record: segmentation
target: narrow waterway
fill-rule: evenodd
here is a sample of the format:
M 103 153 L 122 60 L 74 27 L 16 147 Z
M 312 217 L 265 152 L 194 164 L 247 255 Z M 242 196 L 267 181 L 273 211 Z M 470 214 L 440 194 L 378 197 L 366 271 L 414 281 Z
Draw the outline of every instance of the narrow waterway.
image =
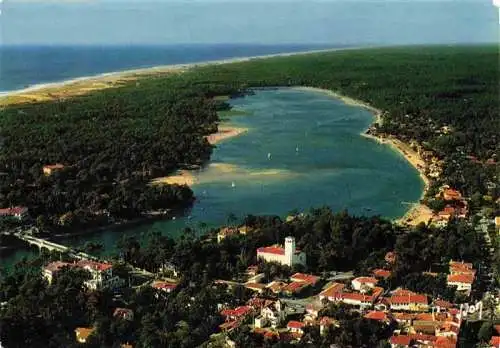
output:
M 199 230 L 205 224 L 212 226 L 226 223 L 230 213 L 240 218 L 247 214 L 274 214 L 284 216 L 293 209 L 305 210 L 311 207 L 329 206 L 334 210 L 347 209 L 350 213 L 358 215 L 379 215 L 389 218 L 401 217 L 409 207 L 402 202 L 416 202 L 421 195 L 423 184 L 417 172 L 402 156 L 387 145 L 381 144 L 360 135 L 373 121 L 373 115 L 365 109 L 345 104 L 341 101 L 321 93 L 282 88 L 273 90 L 259 90 L 253 95 L 230 101 L 237 113 L 228 120 L 232 126 L 249 128 L 246 133 L 218 144 L 208 167 L 196 174 L 197 183 L 193 187 L 197 200 L 192 209 L 184 215 L 168 221 L 160 221 L 123 231 L 112 231 L 61 240 L 62 244 L 81 245 L 87 240 L 105 244 L 105 253 L 112 252 L 116 243 L 124 234 L 136 235 L 154 228 L 165 234 L 179 235 L 185 226 L 191 226 Z

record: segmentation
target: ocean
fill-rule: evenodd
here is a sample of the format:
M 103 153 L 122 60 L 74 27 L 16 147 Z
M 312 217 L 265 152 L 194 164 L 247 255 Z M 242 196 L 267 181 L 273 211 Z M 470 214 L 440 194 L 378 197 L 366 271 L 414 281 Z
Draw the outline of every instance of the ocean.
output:
M 264 1 L 221 1 L 209 0 L 156 2 L 127 0 L 101 1 L 28 1 L 0 1 L 2 13 L 0 23 L 0 92 L 22 89 L 29 86 L 98 74 L 159 65 L 190 63 L 230 58 L 312 50 L 326 48 L 426 44 L 466 44 L 497 43 L 499 38 L 498 11 L 489 0 L 444 0 L 424 1 L 356 0 L 314 1 L 280 0 Z

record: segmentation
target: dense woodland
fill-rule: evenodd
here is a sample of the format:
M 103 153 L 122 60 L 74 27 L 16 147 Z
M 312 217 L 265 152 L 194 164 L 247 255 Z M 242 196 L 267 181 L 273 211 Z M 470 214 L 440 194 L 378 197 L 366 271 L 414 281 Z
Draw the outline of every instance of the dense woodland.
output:
M 434 185 L 445 183 L 460 190 L 468 197 L 474 197 L 474 208 L 489 206 L 494 210 L 499 194 L 497 183 L 499 146 L 498 135 L 500 127 L 498 85 L 500 80 L 497 67 L 498 46 L 440 47 L 436 46 L 353 50 L 274 58 L 238 63 L 199 67 L 184 73 L 145 78 L 122 87 L 105 90 L 74 98 L 4 108 L 0 121 L 2 152 L 0 159 L 0 206 L 27 205 L 33 218 L 39 218 L 39 225 L 45 229 L 57 227 L 73 230 L 76 226 L 110 222 L 114 218 L 132 218 L 150 210 L 185 207 L 193 201 L 192 191 L 185 187 L 167 186 L 162 189 L 147 187 L 151 178 L 168 174 L 177 169 L 200 165 L 209 159 L 211 148 L 203 136 L 217 130 L 217 110 L 227 109 L 228 105 L 212 98 L 219 95 L 239 96 L 250 88 L 277 86 L 310 86 L 330 89 L 371 104 L 384 112 L 384 121 L 377 131 L 409 141 L 416 140 L 426 148 L 434 150 L 444 162 L 444 177 Z M 68 168 L 50 177 L 43 176 L 41 169 L 44 164 L 62 163 Z M 443 135 L 438 131 L 445 125 L 453 131 Z
M 14 270 L 3 274 L 0 284 L 0 302 L 8 302 L 0 312 L 0 338 L 4 347 L 71 347 L 74 343 L 74 327 L 79 326 L 95 326 L 96 332 L 88 347 L 114 347 L 123 342 L 133 342 L 135 347 L 192 347 L 204 343 L 222 321 L 217 309 L 217 303 L 226 303 L 234 306 L 243 304 L 249 297 L 249 290 L 237 287 L 229 291 L 224 287 L 212 285 L 215 279 L 230 279 L 245 271 L 246 267 L 256 263 L 256 247 L 282 241 L 286 235 L 297 237 L 297 246 L 308 253 L 309 262 L 306 269 L 292 269 L 271 264 L 261 266 L 261 270 L 273 277 L 280 276 L 285 278 L 295 271 L 311 271 L 318 274 L 333 271 L 354 269 L 355 273 L 361 275 L 376 267 L 389 267 L 384 261 L 385 252 L 395 250 L 397 254 L 397 262 L 393 267 L 393 276 L 382 285 L 389 290 L 401 286 L 437 297 L 460 302 L 465 301 L 438 278 L 421 277 L 422 271 L 446 272 L 449 259 L 464 259 L 472 262 L 478 271 L 472 299 L 480 299 L 485 290 L 491 290 L 496 287 L 488 282 L 488 262 L 484 256 L 485 240 L 464 224 L 455 223 L 444 229 L 438 229 L 422 226 L 410 232 L 376 217 L 352 217 L 345 212 L 335 213 L 327 208 L 313 210 L 302 218 L 286 223 L 275 217 L 246 217 L 246 223 L 256 231 L 246 236 L 240 235 L 228 238 L 219 244 L 213 234 L 196 238 L 196 231 L 186 230 L 177 241 L 153 231 L 142 240 L 127 238 L 118 243 L 123 260 L 135 265 L 156 271 L 165 263 L 173 264 L 182 274 L 180 285 L 173 293 L 157 298 L 151 288 L 125 289 L 120 300 L 115 300 L 109 292 L 87 292 L 83 286 L 84 275 L 69 270 L 50 286 L 41 278 L 40 267 L 46 259 L 59 259 L 58 255 L 43 255 L 41 259 L 19 264 Z M 346 347 L 375 346 L 387 338 L 390 332 L 386 329 L 350 314 L 347 309 L 334 307 L 326 309 L 342 322 L 341 328 L 321 338 L 315 330 L 309 331 L 303 340 L 313 342 L 311 346 L 328 346 L 333 343 Z M 239 329 L 234 334 L 234 339 L 248 347 L 259 347 L 261 339 Z M 118 306 L 126 306 L 134 310 L 136 316 L 132 322 L 126 322 L 112 317 L 112 310 Z M 126 271 L 118 263 L 114 271 L 126 277 Z M 463 337 L 462 341 L 476 341 L 477 337 Z M 267 346 L 281 346 L 275 342 L 266 342 Z
M 250 88 L 300 85 L 326 88 L 363 100 L 384 111 L 384 124 L 377 130 L 407 140 L 415 140 L 437 153 L 444 162 L 443 182 L 461 190 L 468 197 L 475 197 L 477 209 L 488 206 L 491 214 L 498 213 L 498 165 L 485 163 L 499 160 L 498 47 L 430 47 L 357 50 L 278 58 L 197 68 L 184 73 L 144 79 L 125 86 L 71 99 L 4 108 L 0 121 L 2 151 L 0 158 L 0 206 L 27 205 L 39 226 L 46 230 L 75 228 L 135 217 L 152 210 L 184 207 L 193 201 L 190 188 L 176 186 L 152 187 L 148 185 L 151 178 L 203 163 L 209 159 L 211 147 L 203 137 L 217 129 L 217 111 L 228 107 L 223 101 L 214 101 L 213 97 L 221 95 L 239 96 Z M 221 321 L 216 303 L 241 304 L 249 296 L 242 288 L 231 292 L 211 285 L 214 278 L 230 279 L 255 262 L 255 249 L 259 246 L 282 242 L 286 235 L 296 236 L 298 246 L 308 254 L 307 271 L 319 274 L 333 270 L 354 270 L 357 275 L 383 265 L 385 252 L 395 250 L 398 256 L 386 288 L 401 286 L 458 302 L 464 300 L 443 284 L 443 279 L 421 275 L 423 271 L 444 272 L 449 259 L 472 261 L 478 272 L 471 299 L 480 299 L 485 290 L 498 288 L 489 280 L 490 266 L 489 253 L 482 234 L 465 221 L 452 221 L 445 229 L 421 225 L 411 230 L 376 217 L 354 217 L 322 208 L 313 210 L 303 218 L 285 224 L 277 217 L 247 217 L 244 223 L 257 229 L 253 234 L 226 239 L 220 245 L 208 237 L 197 237 L 196 231 L 186 230 L 177 241 L 155 232 L 145 240 L 130 238 L 122 240 L 120 246 L 124 261 L 155 272 L 166 262 L 174 264 L 183 275 L 178 289 L 164 298 L 157 299 L 149 288 L 123 291 L 123 303 L 115 302 L 109 292 L 88 292 L 83 286 L 83 275 L 69 271 L 50 287 L 41 279 L 40 266 L 52 256 L 20 264 L 0 277 L 0 338 L 4 347 L 74 347 L 74 328 L 79 325 L 96 326 L 96 333 L 87 347 L 118 347 L 120 343 L 131 342 L 136 347 L 193 347 L 205 342 Z M 387 332 L 356 317 L 344 317 L 340 330 L 320 339 L 315 331 L 306 334 L 314 346 L 328 346 L 333 343 L 348 347 L 371 346 L 386 338 Z M 134 309 L 136 316 L 131 323 L 111 318 L 112 308 L 125 305 Z M 236 332 L 235 340 L 249 347 L 264 344 L 245 332 Z M 61 162 L 67 168 L 50 176 L 42 175 L 42 165 Z M 261 265 L 268 276 L 290 274 L 293 270 Z M 459 341 L 470 347 L 477 338 L 476 334 L 462 333 Z M 437 132 L 444 125 L 454 129 L 448 136 Z M 287 346 L 280 343 L 266 342 L 267 346 Z

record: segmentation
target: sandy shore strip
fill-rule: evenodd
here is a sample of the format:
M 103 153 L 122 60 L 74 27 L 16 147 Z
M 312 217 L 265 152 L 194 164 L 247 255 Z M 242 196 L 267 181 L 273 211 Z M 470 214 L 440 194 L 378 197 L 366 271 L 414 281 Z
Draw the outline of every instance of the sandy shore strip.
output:
M 218 132 L 211 134 L 210 135 L 206 137 L 209 143 L 213 145 L 217 144 L 223 141 L 240 135 L 247 132 L 249 128 L 239 127 L 235 127 L 227 125 L 223 125 L 218 127 Z
M 346 47 L 342 48 L 336 48 L 261 55 L 256 56 L 242 57 L 192 63 L 164 65 L 99 74 L 91 76 L 81 77 L 66 80 L 58 82 L 41 83 L 22 89 L 0 93 L 0 106 L 5 106 L 15 104 L 34 102 L 46 101 L 82 95 L 95 91 L 120 86 L 143 77 L 165 74 L 176 73 L 181 73 L 192 68 L 243 62 L 279 57 L 283 57 L 340 51 L 361 49 L 363 47 Z
M 170 184 L 193 186 L 198 182 L 197 176 L 196 176 L 194 171 L 183 170 L 179 170 L 176 174 L 164 177 L 160 177 L 153 179 L 151 183 L 154 185 Z M 218 132 L 215 133 L 208 136 L 207 137 L 208 142 L 213 145 L 237 136 L 242 134 L 248 131 L 248 128 L 239 127 L 235 127 L 228 125 L 223 125 L 218 127 Z
M 418 172 L 420 177 L 424 184 L 424 188 L 420 200 L 422 200 L 429 188 L 430 182 L 425 173 L 426 164 L 422 157 L 407 144 L 392 136 L 386 137 L 375 136 L 367 133 L 369 128 L 360 134 L 367 138 L 371 139 L 380 143 L 389 145 L 396 151 L 400 153 Z M 336 98 L 344 102 L 345 104 L 364 108 L 372 112 L 375 118 L 374 123 L 382 124 L 383 120 L 382 111 L 364 102 L 345 96 L 333 91 L 314 87 L 293 87 L 293 89 L 306 91 L 319 92 Z M 403 217 L 393 220 L 399 224 L 405 224 L 415 226 L 422 222 L 426 223 L 433 217 L 433 213 L 431 209 L 419 202 L 412 205 L 412 206 Z

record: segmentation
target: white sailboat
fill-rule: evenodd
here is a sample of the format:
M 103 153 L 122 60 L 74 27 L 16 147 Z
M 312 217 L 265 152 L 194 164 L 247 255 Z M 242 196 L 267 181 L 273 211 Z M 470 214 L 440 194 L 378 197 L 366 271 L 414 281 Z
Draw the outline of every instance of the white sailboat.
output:
M 267 156 L 269 161 L 271 158 L 271 153 L 269 152 Z
M 234 180 L 231 185 L 233 189 L 235 186 L 236 186 Z

